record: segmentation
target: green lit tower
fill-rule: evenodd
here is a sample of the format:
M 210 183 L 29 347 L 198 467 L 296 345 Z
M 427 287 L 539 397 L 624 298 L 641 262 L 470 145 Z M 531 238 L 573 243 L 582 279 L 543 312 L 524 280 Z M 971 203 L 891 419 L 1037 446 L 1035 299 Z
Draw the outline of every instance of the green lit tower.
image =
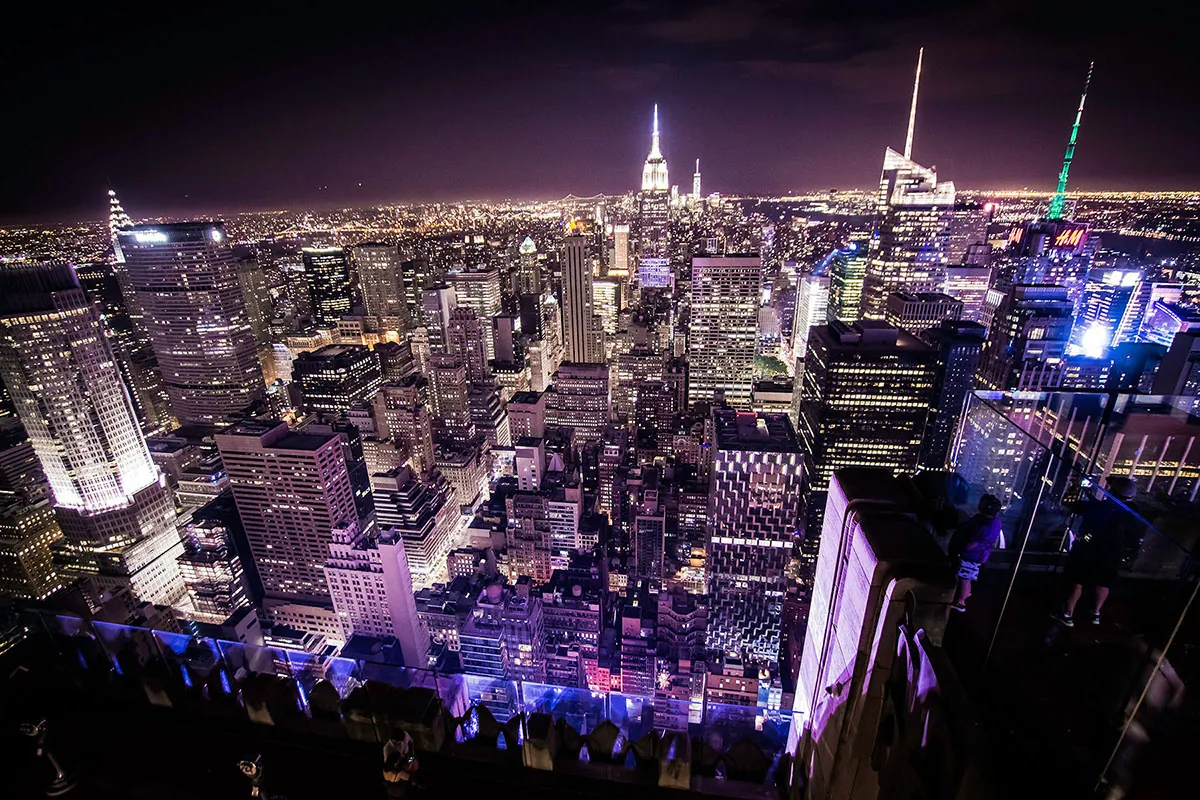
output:
M 1051 220 L 1058 220 L 1062 218 L 1063 207 L 1065 199 L 1067 180 L 1074 154 L 1084 106 L 1094 67 L 1094 62 L 1091 62 L 1067 146 L 1055 193 L 1050 203 L 1047 218 Z

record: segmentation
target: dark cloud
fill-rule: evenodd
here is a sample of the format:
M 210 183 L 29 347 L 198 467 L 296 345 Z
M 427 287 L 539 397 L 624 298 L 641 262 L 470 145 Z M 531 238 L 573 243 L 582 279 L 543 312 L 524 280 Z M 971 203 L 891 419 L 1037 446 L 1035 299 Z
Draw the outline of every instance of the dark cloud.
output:
M 13 10 L 0 89 L 9 107 L 7 163 L 0 173 L 0 218 L 100 212 L 106 181 L 115 183 L 134 213 L 235 207 L 618 192 L 637 184 L 652 103 L 661 104 L 667 160 L 681 168 L 700 155 L 710 187 L 731 193 L 874 184 L 883 147 L 901 142 L 917 47 L 926 46 L 916 153 L 962 185 L 1051 186 L 1088 60 L 1098 61 L 1072 181 L 1091 188 L 1200 186 L 1200 169 L 1183 155 L 1193 149 L 1200 99 L 1191 36 L 1197 13 L 1148 0 L 1110 15 L 1097 8 L 1022 0 L 969 2 L 610 2 L 566 4 L 515 1 L 405 5 L 382 11 L 309 14 L 292 5 L 201 4 L 86 6 L 67 15 L 46 4 Z

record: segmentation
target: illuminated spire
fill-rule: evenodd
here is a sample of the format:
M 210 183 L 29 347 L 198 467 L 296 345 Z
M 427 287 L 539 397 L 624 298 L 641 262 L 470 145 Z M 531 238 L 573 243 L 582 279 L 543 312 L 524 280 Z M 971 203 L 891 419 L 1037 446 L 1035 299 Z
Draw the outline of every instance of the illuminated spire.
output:
M 1069 172 L 1075 150 L 1077 137 L 1080 125 L 1086 97 L 1094 69 L 1094 61 L 1089 64 L 1089 68 L 1066 150 L 1055 194 L 1051 200 L 1047 215 L 1047 219 L 1054 220 L 1061 219 L 1065 201 L 1066 187 Z
M 660 147 L 660 136 L 658 118 L 658 107 L 655 103 L 653 114 L 652 143 L 649 158 L 662 158 Z
M 109 221 L 110 229 L 110 235 L 116 263 L 124 263 L 125 259 L 122 252 L 117 235 L 118 231 L 133 226 L 132 221 L 122 206 L 114 190 L 110 188 L 108 192 L 110 207 Z
M 919 51 L 918 61 L 911 104 L 909 121 L 904 152 L 904 157 L 911 160 L 915 127 L 917 104 L 921 72 L 923 57 L 923 46 Z
M 642 186 L 642 191 L 669 191 L 669 185 L 667 165 L 660 148 L 660 140 L 657 103 L 654 107 L 651 149 L 644 164 Z
M 700 161 L 697 157 L 693 181 L 692 194 L 695 199 L 699 200 L 701 192 L 701 184 Z

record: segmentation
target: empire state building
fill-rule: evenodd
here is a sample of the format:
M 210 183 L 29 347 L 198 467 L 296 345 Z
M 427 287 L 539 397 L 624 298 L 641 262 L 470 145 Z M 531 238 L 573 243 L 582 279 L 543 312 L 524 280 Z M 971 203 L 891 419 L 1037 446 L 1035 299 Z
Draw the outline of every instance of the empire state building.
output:
M 669 183 L 667 163 L 661 152 L 657 104 L 654 109 L 651 147 L 643 168 L 641 191 L 639 197 L 639 243 L 638 281 L 642 289 L 668 287 L 671 282 L 671 272 L 668 257 Z

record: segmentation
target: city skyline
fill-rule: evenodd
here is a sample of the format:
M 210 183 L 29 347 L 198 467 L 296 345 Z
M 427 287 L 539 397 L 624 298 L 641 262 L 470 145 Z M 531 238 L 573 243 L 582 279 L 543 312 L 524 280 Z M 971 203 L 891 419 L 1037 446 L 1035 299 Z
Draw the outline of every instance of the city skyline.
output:
M 483 7 L 463 21 L 425 10 L 399 28 L 384 19 L 380 31 L 312 53 L 296 23 L 283 20 L 253 45 L 182 10 L 129 20 L 100 51 L 69 27 L 49 66 L 32 38 L 4 86 L 33 122 L 14 131 L 22 156 L 0 182 L 0 219 L 76 218 L 92 205 L 91 194 L 113 184 L 129 206 L 166 212 L 357 204 L 616 193 L 633 181 L 631 158 L 643 155 L 652 104 L 660 105 L 665 156 L 679 165 L 703 159 L 707 188 L 733 194 L 774 194 L 819 188 L 870 186 L 882 148 L 902 144 L 916 51 L 925 46 L 922 105 L 917 120 L 915 159 L 954 174 L 959 186 L 1053 187 L 1072 107 L 1091 59 L 1098 62 L 1072 185 L 1076 189 L 1186 188 L 1200 184 L 1200 175 L 1176 163 L 1197 120 L 1193 74 L 1170 43 L 1175 25 L 1143 42 L 1147 19 L 1078 22 L 1068 12 L 1042 11 L 1036 20 L 983 3 L 964 10 L 890 11 L 866 26 L 833 10 L 791 10 L 765 1 L 744 8 L 713 2 L 670 14 L 619 3 L 605 15 L 539 9 L 506 19 Z M 130 93 L 78 79 L 86 57 L 111 58 L 138 91 Z M 202 109 L 168 99 L 182 89 L 203 93 Z M 540 64 L 518 51 L 530 39 L 549 50 Z M 265 21 L 259 11 L 240 11 L 243 31 Z M 580 82 L 596 88 L 588 104 L 571 101 Z M 56 89 L 73 91 L 72 116 L 65 116 Z
M 93 223 L 0 225 L 0 667 L 22 695 L 31 679 L 60 700 L 16 705 L 61 794 L 69 778 L 43 745 L 67 707 L 136 717 L 142 697 L 157 709 L 147 737 L 174 713 L 216 735 L 235 718 L 269 726 L 313 757 L 305 785 L 329 772 L 317 736 L 385 746 L 384 781 L 413 779 L 420 751 L 423 796 L 595 793 L 603 779 L 641 796 L 681 788 L 705 797 L 1000 796 L 1040 787 L 1065 798 L 1190 783 L 1185 749 L 1200 739 L 1195 658 L 1200 439 L 1200 190 L 1092 192 L 1093 181 L 1200 183 L 1187 154 L 1197 114 L 1183 31 L 1145 5 L 1132 20 L 992 2 L 851 8 L 710 0 L 672 7 L 618 0 L 593 7 L 463 3 L 416 9 L 402 21 L 251 8 L 122 8 L 103 30 L 87 12 L 16 43 L 18 123 L 15 165 L 0 178 L 0 214 L 51 215 L 86 201 Z M 1036 191 L 968 190 L 1026 178 Z M 450 790 L 468 771 L 492 790 Z M 555 200 L 461 201 L 495 193 Z M 215 755 L 188 779 L 217 773 Z

